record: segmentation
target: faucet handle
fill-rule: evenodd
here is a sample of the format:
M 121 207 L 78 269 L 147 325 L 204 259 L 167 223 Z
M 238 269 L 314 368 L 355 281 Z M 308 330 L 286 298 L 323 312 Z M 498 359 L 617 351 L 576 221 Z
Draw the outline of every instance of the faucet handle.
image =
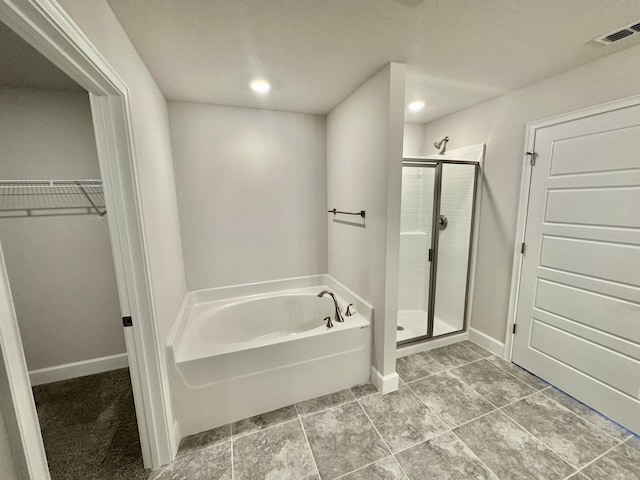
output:
M 345 316 L 352 316 L 355 312 L 356 311 L 351 311 L 351 307 L 354 305 L 352 303 L 348 305 L 345 314 Z
M 331 320 L 331 318 L 330 316 L 326 316 L 323 321 L 326 322 L 326 327 L 328 328 L 332 328 L 334 326 Z

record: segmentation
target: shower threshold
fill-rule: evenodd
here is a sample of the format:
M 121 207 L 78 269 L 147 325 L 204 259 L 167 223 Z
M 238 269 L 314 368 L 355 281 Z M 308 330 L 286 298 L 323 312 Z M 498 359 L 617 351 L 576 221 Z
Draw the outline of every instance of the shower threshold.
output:
M 426 335 L 427 323 L 427 312 L 423 310 L 400 310 L 398 313 L 398 328 L 397 335 L 397 342 L 408 340 Z M 462 329 L 443 320 L 436 316 L 434 319 L 434 330 L 433 335 L 434 337 L 454 332 Z

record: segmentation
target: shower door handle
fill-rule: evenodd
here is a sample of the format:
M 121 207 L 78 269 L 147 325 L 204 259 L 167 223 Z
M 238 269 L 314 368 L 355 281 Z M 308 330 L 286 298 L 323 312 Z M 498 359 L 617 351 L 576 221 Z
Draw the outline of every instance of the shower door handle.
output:
M 428 261 L 431 262 L 432 262 L 432 251 L 431 247 L 428 251 Z
M 438 222 L 440 230 L 445 230 L 448 224 L 448 220 L 446 216 L 444 215 L 439 215 Z

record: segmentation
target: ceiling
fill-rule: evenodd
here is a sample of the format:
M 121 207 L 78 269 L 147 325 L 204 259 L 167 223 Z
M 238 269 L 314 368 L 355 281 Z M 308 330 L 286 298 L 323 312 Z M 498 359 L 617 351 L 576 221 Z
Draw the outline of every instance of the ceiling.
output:
M 24 88 L 33 88 L 49 90 L 84 91 L 81 87 L 4 24 L 0 21 L 0 86 L 4 86 Z
M 419 114 L 406 115 L 407 121 L 422 123 L 540 80 L 640 42 L 637 35 L 608 46 L 595 44 L 592 39 L 640 18 L 640 1 L 635 0 L 489 0 L 141 0 L 107 0 L 166 97 L 175 100 L 322 114 L 327 113 L 369 77 L 390 61 L 407 63 L 407 102 L 420 97 L 427 105 Z M 264 77 L 273 84 L 269 95 L 258 97 L 247 86 L 254 77 Z

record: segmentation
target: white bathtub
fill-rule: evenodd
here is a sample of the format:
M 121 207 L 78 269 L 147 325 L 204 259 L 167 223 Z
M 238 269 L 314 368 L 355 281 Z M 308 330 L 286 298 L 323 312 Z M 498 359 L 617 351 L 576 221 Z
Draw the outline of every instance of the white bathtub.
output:
M 327 275 L 288 280 L 193 292 L 188 295 L 180 318 L 169 339 L 168 354 L 172 401 L 181 436 L 185 436 L 368 381 L 371 363 L 371 307 Z M 318 299 L 317 294 L 324 289 L 333 290 L 343 311 L 349 303 L 355 304 L 356 312 L 342 323 L 335 322 L 333 300 L 327 295 Z M 334 327 L 327 328 L 324 319 L 331 315 Z

